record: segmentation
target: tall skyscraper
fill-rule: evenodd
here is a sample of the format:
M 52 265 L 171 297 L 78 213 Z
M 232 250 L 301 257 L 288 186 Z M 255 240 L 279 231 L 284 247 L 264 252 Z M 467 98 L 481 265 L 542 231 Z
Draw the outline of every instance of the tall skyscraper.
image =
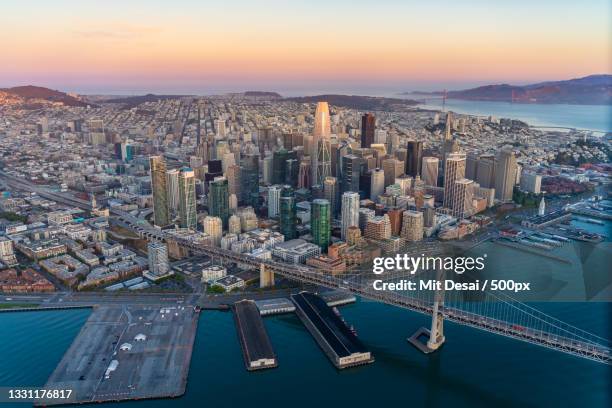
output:
M 375 124 L 376 120 L 374 114 L 367 113 L 362 116 L 361 121 L 361 148 L 370 148 L 375 139 Z
M 311 165 L 309 160 L 302 160 L 299 165 L 298 178 L 298 188 L 310 188 L 312 184 L 311 179 L 312 174 L 311 169 Z
M 280 203 L 281 193 L 283 188 L 279 185 L 273 185 L 268 188 L 268 198 L 267 202 L 268 208 L 268 218 L 274 218 L 278 216 L 280 211 Z
M 179 173 L 178 169 L 171 169 L 166 172 L 167 192 L 168 207 L 173 217 L 178 214 L 179 202 L 179 185 L 178 181 Z
M 331 125 L 329 111 L 329 106 L 327 102 L 318 102 L 315 113 L 315 121 L 313 135 L 312 168 L 313 175 L 312 179 L 313 184 L 317 184 L 322 185 L 324 178 L 331 175 L 331 157 L 329 140 L 331 135 Z
M 240 197 L 241 191 L 241 170 L 240 166 L 236 165 L 228 166 L 226 173 L 228 181 L 229 194 L 234 194 L 238 197 Z
M 166 165 L 162 156 L 151 156 L 150 159 L 151 183 L 153 195 L 154 225 L 162 227 L 169 225 L 168 196 L 166 174 Z
M 455 186 L 452 197 L 452 201 L 450 205 L 454 217 L 461 218 L 466 218 L 472 215 L 473 209 L 473 197 L 474 181 L 465 178 L 454 181 Z
M 423 142 L 419 141 L 408 141 L 407 148 L 407 155 L 405 173 L 410 176 L 415 177 L 420 174 L 421 170 L 422 162 L 423 146 Z
M 495 188 L 495 173 L 496 161 L 495 156 L 491 155 L 481 155 L 478 160 L 476 173 L 477 177 L 476 180 L 479 185 L 484 188 Z
M 424 157 L 422 161 L 422 165 L 421 176 L 423 181 L 425 185 L 430 186 L 437 186 L 438 175 L 439 159 L 435 157 Z
M 313 243 L 321 247 L 325 253 L 330 243 L 331 235 L 331 227 L 330 204 L 328 200 L 322 199 L 316 199 L 312 201 L 311 210 L 311 230 L 313 239 Z
M 191 168 L 187 167 L 180 168 L 179 177 L 179 218 L 181 227 L 196 230 L 197 226 L 196 200 L 195 183 L 195 173 Z
M 455 181 L 465 178 L 465 167 L 466 159 L 465 154 L 459 153 L 452 153 L 446 158 L 444 173 L 444 195 L 443 206 L 447 208 L 452 208 L 454 193 L 456 188 Z
M 280 233 L 284 235 L 286 240 L 297 238 L 297 233 L 296 226 L 297 222 L 295 198 L 292 189 L 282 189 L 280 200 L 280 226 L 279 224 Z
M 385 180 L 385 187 L 395 183 L 395 179 L 401 175 L 404 171 L 404 163 L 394 158 L 389 158 L 382 160 L 382 168 L 384 172 Z
M 379 202 L 379 196 L 383 194 L 385 189 L 384 182 L 384 171 L 379 168 L 372 170 L 371 176 L 370 199 L 376 202 Z
M 323 138 L 329 138 L 331 134 L 331 123 L 330 119 L 329 106 L 327 102 L 318 102 L 316 108 L 314 120 L 314 129 L 313 136 Z
M 259 207 L 259 154 L 246 154 L 242 160 L 242 171 L 241 175 L 242 187 L 242 201 L 247 205 L 253 206 L 255 208 Z
M 210 183 L 208 200 L 209 214 L 212 216 L 218 217 L 223 221 L 223 226 L 226 226 L 229 218 L 229 195 L 228 180 L 224 177 L 218 177 Z
M 511 147 L 505 147 L 497 154 L 497 162 L 495 172 L 495 198 L 502 201 L 508 201 L 512 200 L 513 190 L 516 180 L 516 176 L 518 169 L 517 160 Z
M 347 233 L 349 227 L 354 226 L 359 226 L 359 216 L 360 198 L 357 192 L 348 191 L 343 193 L 342 198 L 341 221 L 341 238 L 346 241 L 346 237 Z
M 286 165 L 286 161 L 288 158 L 288 151 L 283 148 L 273 153 L 273 171 L 272 184 L 283 184 L 285 181 Z
M 326 177 L 323 183 L 323 192 L 324 198 L 328 200 L 330 204 L 331 215 L 332 219 L 336 217 L 339 209 L 339 203 L 338 205 L 339 197 L 339 188 L 337 180 L 335 177 Z
M 344 156 L 342 162 L 342 191 L 359 192 L 360 188 L 360 177 L 362 165 L 364 164 L 363 159 L 355 155 L 351 154 L 350 155 Z

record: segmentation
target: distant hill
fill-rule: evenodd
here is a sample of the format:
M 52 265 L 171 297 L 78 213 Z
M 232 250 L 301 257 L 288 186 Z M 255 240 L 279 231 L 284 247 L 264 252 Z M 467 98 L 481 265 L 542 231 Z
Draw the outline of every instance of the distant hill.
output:
M 156 102 L 161 100 L 182 98 L 190 95 L 165 95 L 148 94 L 144 95 L 130 96 L 123 97 L 119 97 L 102 101 L 105 103 L 111 103 L 124 104 L 130 108 L 146 102 Z
M 263 91 L 248 91 L 244 92 L 244 97 L 268 98 L 266 99 L 279 99 L 283 97 L 278 93 L 276 92 Z
M 45 102 L 60 102 L 67 106 L 86 107 L 88 104 L 73 96 L 71 96 L 63 92 L 43 87 L 29 85 L 25 86 L 22 86 L 0 89 L 0 91 L 23 99 L 23 102 L 27 104 L 31 103 L 35 104 Z
M 490 101 L 504 101 L 520 103 L 550 103 L 596 105 L 607 105 L 612 104 L 612 75 L 601 74 L 561 81 L 550 81 L 521 86 L 505 84 L 488 85 L 470 89 L 447 92 L 447 98 L 452 99 Z M 419 94 L 442 95 L 441 91 L 427 93 L 419 92 Z
M 324 95 L 285 98 L 284 100 L 297 102 L 300 103 L 314 103 L 322 101 L 326 101 L 333 105 L 360 110 L 364 111 L 373 110 L 388 110 L 395 109 L 399 107 L 405 107 L 417 105 L 417 101 L 406 99 L 351 95 L 345 95 L 330 94 Z

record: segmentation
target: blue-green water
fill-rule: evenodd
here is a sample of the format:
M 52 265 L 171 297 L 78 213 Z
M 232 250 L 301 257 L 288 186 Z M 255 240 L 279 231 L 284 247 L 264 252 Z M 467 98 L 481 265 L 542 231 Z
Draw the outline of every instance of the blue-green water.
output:
M 376 362 L 372 365 L 340 371 L 334 368 L 296 317 L 289 315 L 266 318 L 265 323 L 279 360 L 279 368 L 251 374 L 245 370 L 231 313 L 202 312 L 190 369 L 187 393 L 180 399 L 131 402 L 126 406 L 159 407 L 166 406 L 187 407 L 196 406 L 219 407 L 258 406 L 277 407 L 349 406 L 358 407 L 388 406 L 395 404 L 417 407 L 567 406 L 610 407 L 611 373 L 608 366 L 450 323 L 445 326 L 447 342 L 439 353 L 425 356 L 407 344 L 406 339 L 416 328 L 429 323 L 425 316 L 377 303 L 361 301 L 342 309 L 343 316 L 357 328 L 360 337 L 376 356 Z M 0 332 L 3 338 L 0 353 L 0 386 L 42 386 L 87 318 L 89 310 L 0 313 Z M 609 335 L 611 307 L 605 303 L 541 304 L 541 309 L 583 328 L 605 336 Z
M 521 120 L 533 126 L 551 126 L 595 130 L 605 132 L 612 132 L 612 105 L 579 105 L 557 104 L 527 104 L 504 102 L 478 101 L 447 99 L 445 109 L 459 113 L 481 116 L 494 116 L 498 118 L 509 118 Z M 422 107 L 433 109 L 442 109 L 442 102 L 440 98 L 427 99 Z M 423 99 L 423 96 L 411 96 L 417 99 Z

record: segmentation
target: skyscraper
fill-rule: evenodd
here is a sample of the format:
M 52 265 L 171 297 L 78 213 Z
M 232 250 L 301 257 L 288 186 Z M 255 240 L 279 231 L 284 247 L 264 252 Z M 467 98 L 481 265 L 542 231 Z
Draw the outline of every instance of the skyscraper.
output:
M 219 217 L 222 221 L 224 226 L 226 226 L 229 218 L 229 195 L 228 180 L 224 177 L 219 177 L 210 182 L 208 201 L 209 213 L 212 216 Z
M 423 213 L 416 211 L 405 210 L 402 217 L 403 222 L 401 236 L 406 242 L 413 242 L 422 240 L 423 236 Z
M 443 206 L 452 209 L 453 197 L 456 188 L 455 181 L 465 178 L 465 165 L 466 159 L 465 154 L 459 153 L 452 153 L 446 158 L 444 173 L 444 193 Z
M 496 161 L 495 156 L 491 155 L 480 155 L 477 165 L 476 176 L 477 176 L 476 180 L 479 185 L 484 188 L 495 188 L 495 173 Z
M 167 192 L 168 207 L 173 217 L 178 214 L 179 202 L 179 188 L 178 181 L 179 173 L 178 169 L 171 169 L 166 172 Z
M 361 121 L 361 148 L 370 148 L 375 138 L 375 123 L 376 121 L 375 116 L 369 113 L 367 113 L 362 116 Z
M 276 185 L 268 187 L 268 198 L 267 202 L 268 208 L 268 218 L 274 218 L 279 215 L 280 207 L 280 200 L 282 188 L 280 185 Z
M 255 208 L 259 207 L 259 154 L 246 154 L 242 160 L 242 171 L 241 175 L 242 187 L 242 201 L 247 205 L 253 206 Z
M 327 102 L 318 102 L 316 108 L 314 120 L 315 121 L 314 126 L 313 136 L 323 138 L 329 138 L 331 134 L 331 124 L 330 119 L 329 106 Z
M 295 198 L 292 189 L 284 189 L 281 193 L 280 202 L 280 233 L 284 235 L 286 240 L 297 238 L 296 223 L 297 223 Z
M 322 251 L 326 252 L 330 242 L 331 234 L 331 228 L 330 205 L 329 201 L 324 199 L 316 199 L 312 201 L 311 210 L 311 230 L 313 239 L 313 243 L 321 247 Z
M 339 189 L 337 179 L 334 177 L 326 177 L 323 183 L 323 192 L 324 198 L 330 202 L 331 217 L 335 218 L 339 209 L 339 203 L 338 205 L 339 197 Z
M 425 185 L 430 186 L 437 186 L 438 174 L 439 159 L 435 157 L 424 157 L 422 161 L 422 165 L 421 176 L 423 181 Z
M 226 172 L 228 183 L 229 194 L 234 194 L 238 197 L 240 197 L 241 189 L 241 167 L 237 165 L 233 165 L 228 167 Z
M 342 191 L 359 192 L 361 168 L 363 163 L 363 159 L 355 155 L 351 154 L 350 155 L 344 156 L 342 162 Z
M 419 141 L 408 141 L 407 147 L 407 151 L 406 168 L 405 173 L 410 176 L 415 177 L 421 173 L 422 160 L 423 142 Z
M 470 216 L 473 211 L 473 189 L 474 181 L 465 178 L 454 181 L 455 187 L 453 191 L 452 200 L 450 204 L 453 216 L 460 218 L 465 218 Z
M 312 163 L 312 171 L 313 175 L 312 180 L 313 184 L 318 184 L 322 185 L 324 178 L 331 175 L 331 158 L 329 141 L 331 134 L 331 127 L 329 111 L 329 106 L 327 102 L 318 102 L 315 113 L 315 121 L 313 134 Z
M 180 168 L 179 177 L 179 218 L 181 227 L 196 230 L 197 226 L 196 200 L 195 185 L 195 173 L 191 168 L 187 167 Z
M 151 156 L 150 161 L 151 181 L 153 196 L 154 224 L 161 227 L 169 225 L 168 196 L 166 174 L 166 167 L 165 162 L 162 156 Z
M 298 188 L 310 188 L 312 183 L 311 182 L 311 175 L 312 177 L 311 169 L 311 165 L 309 160 L 302 160 L 299 165 L 298 178 Z
M 343 193 L 342 198 L 341 221 L 341 238 L 346 241 L 346 237 L 347 233 L 349 227 L 354 226 L 359 226 L 359 214 L 360 198 L 357 192 L 348 191 Z
M 288 158 L 288 151 L 283 148 L 273 153 L 273 171 L 272 184 L 281 184 L 285 182 L 286 165 L 286 161 Z
M 385 189 L 384 182 L 384 171 L 379 168 L 372 170 L 371 177 L 370 197 L 373 201 L 378 202 L 379 200 L 379 196 L 383 194 Z
M 495 198 L 501 201 L 507 201 L 512 200 L 513 190 L 516 180 L 516 176 L 518 167 L 516 158 L 511 147 L 504 147 L 497 155 L 497 162 L 495 172 Z

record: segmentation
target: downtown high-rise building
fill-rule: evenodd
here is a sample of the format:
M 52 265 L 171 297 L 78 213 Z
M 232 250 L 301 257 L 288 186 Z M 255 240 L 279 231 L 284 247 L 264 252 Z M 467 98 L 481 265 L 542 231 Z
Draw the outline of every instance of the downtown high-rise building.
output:
M 385 179 L 384 183 L 385 187 L 395 183 L 396 178 L 400 176 L 404 173 L 404 163 L 400 161 L 395 158 L 389 158 L 382 160 L 382 168 L 384 172 Z
M 349 191 L 354 192 L 360 192 L 360 178 L 362 167 L 364 164 L 363 159 L 355 155 L 351 154 L 350 155 L 344 156 L 342 160 L 342 191 L 345 192 Z
M 450 204 L 450 207 L 452 211 L 452 215 L 458 218 L 466 218 L 472 215 L 473 209 L 473 199 L 474 181 L 465 178 L 454 181 L 455 187 L 453 191 L 452 200 Z
M 462 153 L 451 153 L 447 158 L 445 162 L 444 177 L 444 193 L 443 206 L 447 208 L 452 209 L 453 198 L 455 189 L 456 188 L 455 181 L 465 178 L 465 170 L 466 156 Z
M 405 174 L 410 176 L 415 177 L 421 173 L 422 160 L 423 150 L 423 141 L 408 141 L 407 146 L 407 154 L 405 170 Z
M 372 170 L 371 174 L 370 195 L 371 200 L 375 202 L 379 202 L 379 196 L 383 194 L 385 190 L 384 181 L 384 171 L 379 168 Z
M 227 226 L 230 211 L 229 204 L 229 193 L 228 180 L 224 177 L 219 177 L 210 182 L 208 200 L 209 215 L 219 217 L 222 221 L 224 226 Z
M 178 214 L 179 202 L 179 185 L 178 181 L 179 175 L 179 169 L 171 169 L 166 172 L 167 197 L 168 206 L 171 216 L 174 217 Z
M 242 159 L 242 168 L 241 175 L 242 189 L 242 201 L 245 205 L 249 205 L 255 208 L 259 208 L 259 155 L 251 153 L 245 155 Z
M 312 183 L 322 185 L 323 181 L 327 176 L 331 176 L 331 155 L 330 148 L 331 124 L 329 110 L 329 106 L 327 102 L 318 102 L 316 108 L 314 120 L 314 124 L 312 154 L 312 174 L 313 172 Z
M 161 227 L 167 226 L 170 222 L 168 204 L 168 195 L 166 173 L 166 165 L 162 156 L 151 156 L 150 159 L 151 184 L 153 196 L 154 225 Z
M 516 182 L 518 167 L 517 160 L 511 147 L 503 147 L 497 155 L 496 159 L 495 178 L 495 199 L 502 201 L 508 201 L 512 200 L 514 186 Z
M 283 187 L 279 185 L 273 185 L 268 188 L 268 197 L 267 201 L 268 211 L 268 218 L 274 218 L 279 216 L 280 210 L 280 202 L 281 194 Z
M 311 208 L 311 230 L 313 243 L 321 247 L 322 251 L 326 252 L 330 243 L 331 235 L 331 223 L 330 204 L 328 200 L 322 199 L 316 199 L 312 201 Z
M 238 197 L 240 197 L 241 191 L 241 167 L 237 165 L 233 165 L 228 167 L 226 171 L 226 175 L 228 183 L 229 194 L 234 194 Z
M 182 167 L 179 172 L 179 222 L 181 227 L 196 230 L 197 226 L 197 214 L 196 209 L 197 207 L 195 185 L 195 173 L 190 167 Z
M 204 233 L 208 234 L 211 238 L 211 242 L 216 246 L 220 246 L 223 231 L 221 218 L 212 216 L 206 216 L 202 221 L 202 225 Z
M 326 177 L 323 183 L 323 197 L 330 202 L 331 217 L 335 219 L 339 209 L 339 186 L 336 177 Z
M 170 267 L 168 257 L 168 253 L 167 246 L 165 243 L 153 241 L 148 243 L 147 247 L 148 261 L 149 272 L 156 277 L 160 277 L 165 275 L 170 272 Z
M 407 242 L 414 242 L 422 240 L 423 236 L 423 213 L 416 211 L 407 210 L 403 212 L 402 219 L 402 224 L 401 237 Z
M 374 115 L 370 113 L 367 113 L 362 116 L 361 121 L 361 148 L 370 148 L 375 141 L 375 128 L 376 120 Z
M 292 189 L 286 188 L 281 192 L 281 196 L 279 201 L 280 217 L 279 229 L 281 234 L 285 235 L 285 240 L 288 240 L 297 238 L 297 219 L 295 197 Z
M 311 179 L 312 175 L 311 168 L 311 164 L 309 160 L 302 160 L 300 163 L 298 173 L 298 183 L 297 187 L 301 189 L 306 187 L 306 189 L 310 188 L 312 184 Z
M 435 157 L 423 157 L 422 164 L 421 177 L 425 185 L 430 186 L 437 186 L 438 176 L 439 159 Z
M 277 151 L 273 153 L 273 165 L 272 184 L 281 184 L 285 183 L 286 166 L 286 162 L 288 158 L 288 153 L 289 153 L 286 149 L 282 148 Z
M 476 172 L 476 178 L 475 180 L 481 187 L 489 189 L 491 188 L 495 188 L 495 174 L 496 160 L 494 155 L 481 155 L 478 160 Z
M 347 232 L 350 226 L 359 226 L 359 218 L 360 198 L 357 192 L 348 191 L 343 193 L 342 197 L 341 220 L 341 236 L 342 240 L 346 241 Z

